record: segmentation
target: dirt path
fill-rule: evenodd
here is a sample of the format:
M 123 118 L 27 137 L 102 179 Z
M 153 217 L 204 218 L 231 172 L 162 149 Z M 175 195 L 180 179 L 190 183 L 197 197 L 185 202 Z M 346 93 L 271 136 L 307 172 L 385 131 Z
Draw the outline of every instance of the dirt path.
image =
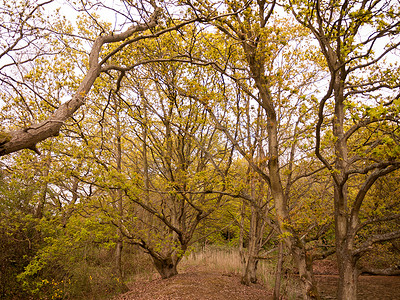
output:
M 113 299 L 114 300 L 226 300 L 242 300 L 246 299 L 257 300 L 272 300 L 272 294 L 263 286 L 259 284 L 254 284 L 247 286 L 240 284 L 240 277 L 236 275 L 217 272 L 212 272 L 197 270 L 190 270 L 166 280 L 157 279 L 150 281 L 139 281 L 129 286 L 130 291 Z

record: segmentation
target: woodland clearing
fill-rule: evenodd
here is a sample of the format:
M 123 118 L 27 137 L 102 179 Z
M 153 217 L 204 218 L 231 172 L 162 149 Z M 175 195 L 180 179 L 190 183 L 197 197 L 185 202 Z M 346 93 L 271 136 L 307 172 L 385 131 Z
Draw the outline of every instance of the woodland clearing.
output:
M 128 285 L 129 291 L 113 298 L 113 300 L 190 300 L 194 299 L 203 300 L 222 300 L 226 299 L 235 300 L 249 299 L 254 300 L 262 299 L 267 300 L 273 300 L 273 281 L 272 274 L 268 274 L 268 267 L 260 267 L 260 282 L 246 286 L 240 283 L 241 279 L 239 269 L 238 258 L 234 252 L 208 252 L 207 256 L 203 254 L 192 255 L 183 264 L 179 274 L 171 278 L 162 280 L 157 272 L 143 276 L 139 276 Z M 387 300 L 400 299 L 400 276 L 359 276 L 359 282 L 358 299 L 368 300 L 377 299 Z M 335 299 L 338 279 L 337 268 L 334 262 L 329 259 L 315 264 L 314 269 L 321 296 L 323 300 Z M 301 293 L 297 275 L 286 277 L 282 287 L 281 295 L 282 299 L 301 299 Z
M 233 273 L 226 273 L 219 270 L 207 270 L 205 266 L 198 266 L 189 268 L 181 274 L 165 280 L 158 278 L 147 280 L 139 280 L 129 285 L 129 291 L 112 299 L 115 300 L 190 300 L 194 299 L 203 300 L 222 300 L 226 299 L 235 300 L 249 299 L 256 300 L 273 300 L 273 290 L 264 284 L 252 284 L 248 286 L 240 284 L 240 275 Z M 380 299 L 385 300 L 400 299 L 400 276 L 360 276 L 359 281 L 359 286 L 358 297 L 365 300 Z M 321 293 L 322 299 L 336 299 L 336 291 L 338 275 L 317 275 L 317 280 Z M 292 299 L 296 298 L 296 291 L 292 291 L 282 299 Z

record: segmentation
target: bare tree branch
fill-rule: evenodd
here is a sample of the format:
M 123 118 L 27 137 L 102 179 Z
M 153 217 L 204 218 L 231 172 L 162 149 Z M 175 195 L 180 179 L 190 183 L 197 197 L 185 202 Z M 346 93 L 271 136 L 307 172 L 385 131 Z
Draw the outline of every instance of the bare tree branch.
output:
M 357 249 L 353 251 L 353 255 L 360 255 L 364 252 L 365 252 L 371 249 L 372 245 L 376 243 L 381 242 L 393 240 L 400 238 L 400 230 L 396 231 L 395 231 L 383 234 L 375 235 L 371 236 L 368 240 L 361 244 Z

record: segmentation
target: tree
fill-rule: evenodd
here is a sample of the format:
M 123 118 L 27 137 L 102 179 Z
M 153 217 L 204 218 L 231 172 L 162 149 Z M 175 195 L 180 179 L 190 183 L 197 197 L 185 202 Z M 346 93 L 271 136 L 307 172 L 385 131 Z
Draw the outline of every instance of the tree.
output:
M 33 217 L 35 208 L 31 200 L 34 195 L 38 193 L 37 188 L 29 178 L 14 178 L 9 172 L 2 170 L 0 180 L 0 234 L 2 242 L 0 247 L 1 251 L 0 260 L 0 270 L 1 274 L 0 281 L 0 292 L 1 298 L 7 299 L 20 298 L 26 298 L 28 295 L 21 291 L 17 278 L 18 274 L 22 272 L 39 248 L 41 241 L 40 236 L 35 228 L 38 223 L 38 219 Z
M 389 61 L 400 46 L 399 3 L 390 0 L 288 1 L 286 7 L 299 23 L 295 25 L 290 18 L 282 20 L 275 14 L 277 2 L 258 0 L 240 4 L 235 1 L 179 1 L 182 12 L 155 1 L 123 2 L 118 9 L 99 3 L 73 7 L 85 15 L 73 26 L 49 16 L 44 8 L 48 3 L 13 2 L 1 8 L 3 49 L 1 70 L 3 108 L 1 114 L 0 156 L 26 148 L 45 154 L 35 157 L 28 152 L 6 158 L 17 176 L 40 179 L 32 201 L 37 219 L 57 223 L 62 236 L 43 248 L 43 255 L 53 253 L 66 254 L 60 244 L 76 242 L 78 254 L 83 238 L 74 230 L 82 224 L 91 230 L 117 229 L 100 237 L 101 243 L 116 245 L 116 275 L 123 277 L 121 254 L 125 243 L 137 244 L 149 253 L 163 279 L 175 275 L 179 261 L 194 242 L 193 237 L 203 238 L 197 230 L 200 223 L 209 218 L 230 199 L 240 199 L 250 208 L 249 245 L 245 258 L 244 283 L 253 282 L 258 259 L 269 236 L 264 228 L 272 227 L 294 256 L 302 282 L 303 299 L 318 298 L 312 271 L 312 260 L 331 254 L 331 221 L 327 208 L 333 205 L 337 254 L 340 277 L 338 298 L 355 299 L 359 271 L 368 272 L 368 267 L 360 265 L 360 259 L 373 248 L 395 246 L 399 237 L 397 191 L 388 191 L 387 203 L 381 203 L 379 189 L 395 179 L 400 167 L 399 116 L 400 109 L 398 63 Z M 115 10 L 118 16 L 115 24 L 106 24 L 96 13 L 105 9 Z M 25 276 L 37 274 L 34 264 L 47 261 L 39 254 Z M 37 143 L 59 133 L 62 127 L 61 136 L 37 147 Z M 99 240 L 84 236 L 94 243 Z M 334 202 L 326 204 L 331 195 Z M 308 38 L 310 31 L 315 39 Z
M 356 299 L 358 270 L 357 262 L 360 257 L 373 243 L 398 238 L 400 234 L 398 230 L 381 234 L 373 234 L 362 243 L 356 243 L 361 229 L 371 221 L 362 221 L 360 214 L 368 193 L 378 179 L 400 168 L 398 127 L 399 95 L 399 79 L 396 74 L 397 64 L 388 62 L 389 57 L 399 46 L 399 1 L 366 1 L 315 1 L 311 2 L 289 1 L 289 7 L 298 21 L 310 30 L 319 44 L 329 70 L 329 84 L 324 95 L 319 101 L 318 122 L 316 128 L 316 155 L 330 171 L 334 187 L 334 201 L 336 244 L 336 252 L 339 269 L 338 299 Z M 331 121 L 332 147 L 330 152 L 322 152 L 321 137 L 329 131 L 321 129 L 328 114 L 332 115 Z M 398 218 L 390 213 L 385 218 Z M 355 191 L 351 188 L 355 183 L 358 187 Z
M 169 28 L 157 32 L 147 33 L 156 27 L 161 17 L 161 9 L 154 0 L 148 2 L 140 1 L 137 6 L 132 4 L 125 6 L 128 11 L 125 16 L 139 15 L 139 21 L 128 18 L 127 23 L 132 25 L 119 33 L 109 29 L 96 20 L 92 12 L 85 6 L 78 9 L 85 12 L 93 22 L 94 32 L 90 32 L 90 37 L 81 36 L 82 39 L 91 41 L 90 52 L 88 56 L 87 66 L 82 68 L 83 77 L 70 99 L 59 105 L 46 119 L 36 124 L 36 120 L 20 129 L 9 130 L 3 129 L 0 139 L 0 155 L 5 155 L 23 149 L 31 149 L 39 153 L 36 144 L 41 141 L 50 137 L 58 135 L 61 127 L 80 107 L 84 105 L 95 80 L 99 77 L 109 59 L 125 47 L 139 40 L 156 36 L 170 30 Z M 29 3 L 19 6 L 17 1 L 13 3 L 13 7 L 4 6 L 2 17 L 8 27 L 4 29 L 7 33 L 2 36 L 6 46 L 1 55 L 4 59 L 7 55 L 12 62 L 5 62 L 1 69 L 5 70 L 9 68 L 14 73 L 15 67 L 21 72 L 20 66 L 29 63 L 42 56 L 46 56 L 45 37 L 49 35 L 54 36 L 53 43 L 59 38 L 67 50 L 71 49 L 63 34 L 74 38 L 78 37 L 71 32 L 64 33 L 61 29 L 45 23 L 41 14 L 43 6 L 52 1 L 48 1 L 38 5 Z M 23 98 L 24 94 L 20 90 L 20 85 L 24 85 L 21 73 L 15 80 L 12 75 L 2 75 L 2 81 Z M 112 44 L 117 46 L 111 51 L 104 53 L 104 46 Z M 37 49 L 31 57 L 29 51 L 31 45 Z M 33 92 L 40 96 L 43 92 L 32 89 Z M 48 26 L 49 30 L 42 30 Z M 124 16 L 123 10 L 120 15 Z M 94 34 L 95 38 L 91 39 Z M 132 10 L 136 10 L 135 14 Z
M 275 207 L 276 215 L 275 220 L 278 225 L 279 231 L 295 259 L 301 276 L 303 287 L 302 292 L 305 299 L 318 297 L 312 273 L 311 261 L 300 237 L 292 228 L 290 219 L 288 201 L 283 182 L 280 163 L 284 149 L 280 144 L 280 126 L 284 121 L 279 114 L 282 107 L 279 96 L 279 85 L 280 71 L 285 72 L 279 68 L 277 62 L 283 47 L 288 40 L 291 32 L 280 29 L 272 16 L 275 6 L 275 1 L 269 2 L 264 1 L 248 2 L 242 10 L 238 10 L 239 4 L 233 1 L 224 4 L 228 12 L 237 12 L 233 15 L 216 20 L 212 23 L 224 36 L 225 49 L 221 49 L 214 45 L 212 39 L 207 38 L 207 42 L 215 49 L 213 55 L 218 59 L 212 59 L 205 57 L 199 57 L 196 63 L 211 64 L 220 72 L 236 84 L 246 93 L 263 109 L 265 116 L 265 128 L 267 140 L 265 147 L 266 168 L 262 169 L 254 162 L 246 148 L 242 146 L 240 140 L 230 133 L 229 128 L 220 125 L 218 117 L 213 117 L 217 127 L 223 131 L 242 156 L 247 159 L 252 169 L 256 171 L 268 185 Z M 213 3 L 205 4 L 198 2 L 196 8 L 196 14 L 212 12 L 220 3 Z M 212 109 L 207 102 L 208 98 L 198 97 L 198 100 L 204 104 L 212 116 Z M 296 97 L 296 90 L 288 88 L 286 93 Z M 304 74 L 308 80 L 313 77 L 312 72 Z M 186 55 L 195 61 L 196 55 Z M 300 82 L 292 82 L 300 87 Z M 307 97 L 299 97 L 300 100 Z
M 102 190 L 103 197 L 99 197 L 96 205 L 109 221 L 118 228 L 127 243 L 132 243 L 140 246 L 152 257 L 155 267 L 164 279 L 177 274 L 177 266 L 192 243 L 192 237 L 199 223 L 224 203 L 226 184 L 225 179 L 232 160 L 233 150 L 229 148 L 229 144 L 209 121 L 206 109 L 199 103 L 178 93 L 179 88 L 185 88 L 186 81 L 194 80 L 202 70 L 204 83 L 216 90 L 221 89 L 215 81 L 214 72 L 210 72 L 172 62 L 157 62 L 153 55 L 170 48 L 171 53 L 180 36 L 171 33 L 153 41 L 143 41 L 137 49 L 128 49 L 118 57 L 120 66 L 110 65 L 108 76 L 118 76 L 117 87 L 111 94 L 107 92 L 109 85 L 107 75 L 102 76 L 95 90 L 98 102 L 93 100 L 93 106 L 86 119 L 93 118 L 98 125 L 82 128 L 82 137 L 99 137 L 97 142 L 90 141 L 90 151 L 83 155 L 93 162 L 92 177 L 85 176 L 82 180 L 95 184 Z M 123 191 L 122 204 L 116 207 L 107 195 L 115 191 Z M 119 149 L 117 152 L 107 137 L 118 128 Z M 150 52 L 153 56 L 149 56 L 149 63 L 133 68 L 129 65 L 133 57 L 138 60 L 146 60 Z M 109 101 L 110 105 L 99 111 L 96 104 Z M 116 98 L 119 104 L 117 114 L 112 103 Z M 90 139 L 82 138 L 82 143 L 87 143 Z
M 397 201 L 399 190 L 398 180 L 399 176 L 399 169 L 383 177 L 379 178 L 369 192 L 363 204 L 363 208 L 360 213 L 360 218 L 363 224 L 363 228 L 359 230 L 357 238 L 359 243 L 366 243 L 371 237 L 398 231 L 399 227 L 399 207 L 400 203 Z M 360 259 L 358 267 L 361 273 L 379 275 L 399 275 L 398 261 L 400 252 L 398 244 L 400 240 L 398 237 L 397 239 L 383 240 L 378 243 L 370 243 L 369 248 Z

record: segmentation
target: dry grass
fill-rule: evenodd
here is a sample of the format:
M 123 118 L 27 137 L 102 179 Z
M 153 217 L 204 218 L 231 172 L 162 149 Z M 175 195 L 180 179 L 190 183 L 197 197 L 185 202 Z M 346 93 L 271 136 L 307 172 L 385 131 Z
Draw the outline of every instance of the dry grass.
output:
M 241 275 L 243 266 L 242 265 L 240 255 L 238 250 L 233 248 L 213 247 L 208 247 L 208 248 L 195 252 L 193 252 L 181 262 L 181 268 L 184 269 L 193 266 L 199 266 L 204 267 L 209 270 L 213 270 L 221 272 L 225 274 L 230 274 Z M 269 287 L 273 287 L 275 265 L 274 262 L 265 260 L 259 263 L 257 273 L 260 283 L 264 284 Z
M 230 274 L 241 274 L 241 267 L 240 256 L 238 251 L 234 249 L 221 248 L 213 247 L 209 247 L 199 251 L 193 252 L 181 262 L 181 268 L 185 268 L 193 266 L 203 266 L 210 270 L 218 271 L 223 273 Z
M 180 270 L 184 271 L 193 267 L 200 267 L 201 269 L 217 271 L 226 274 L 232 274 L 241 276 L 242 270 L 242 265 L 240 255 L 238 250 L 233 248 L 217 247 L 208 246 L 210 247 L 193 252 L 181 262 Z M 258 282 L 264 285 L 268 289 L 272 291 L 274 287 L 276 263 L 275 260 L 264 260 L 259 262 L 257 273 Z M 295 278 L 283 278 L 281 285 L 281 292 L 285 299 L 296 299 L 300 292 L 299 288 L 299 284 Z

